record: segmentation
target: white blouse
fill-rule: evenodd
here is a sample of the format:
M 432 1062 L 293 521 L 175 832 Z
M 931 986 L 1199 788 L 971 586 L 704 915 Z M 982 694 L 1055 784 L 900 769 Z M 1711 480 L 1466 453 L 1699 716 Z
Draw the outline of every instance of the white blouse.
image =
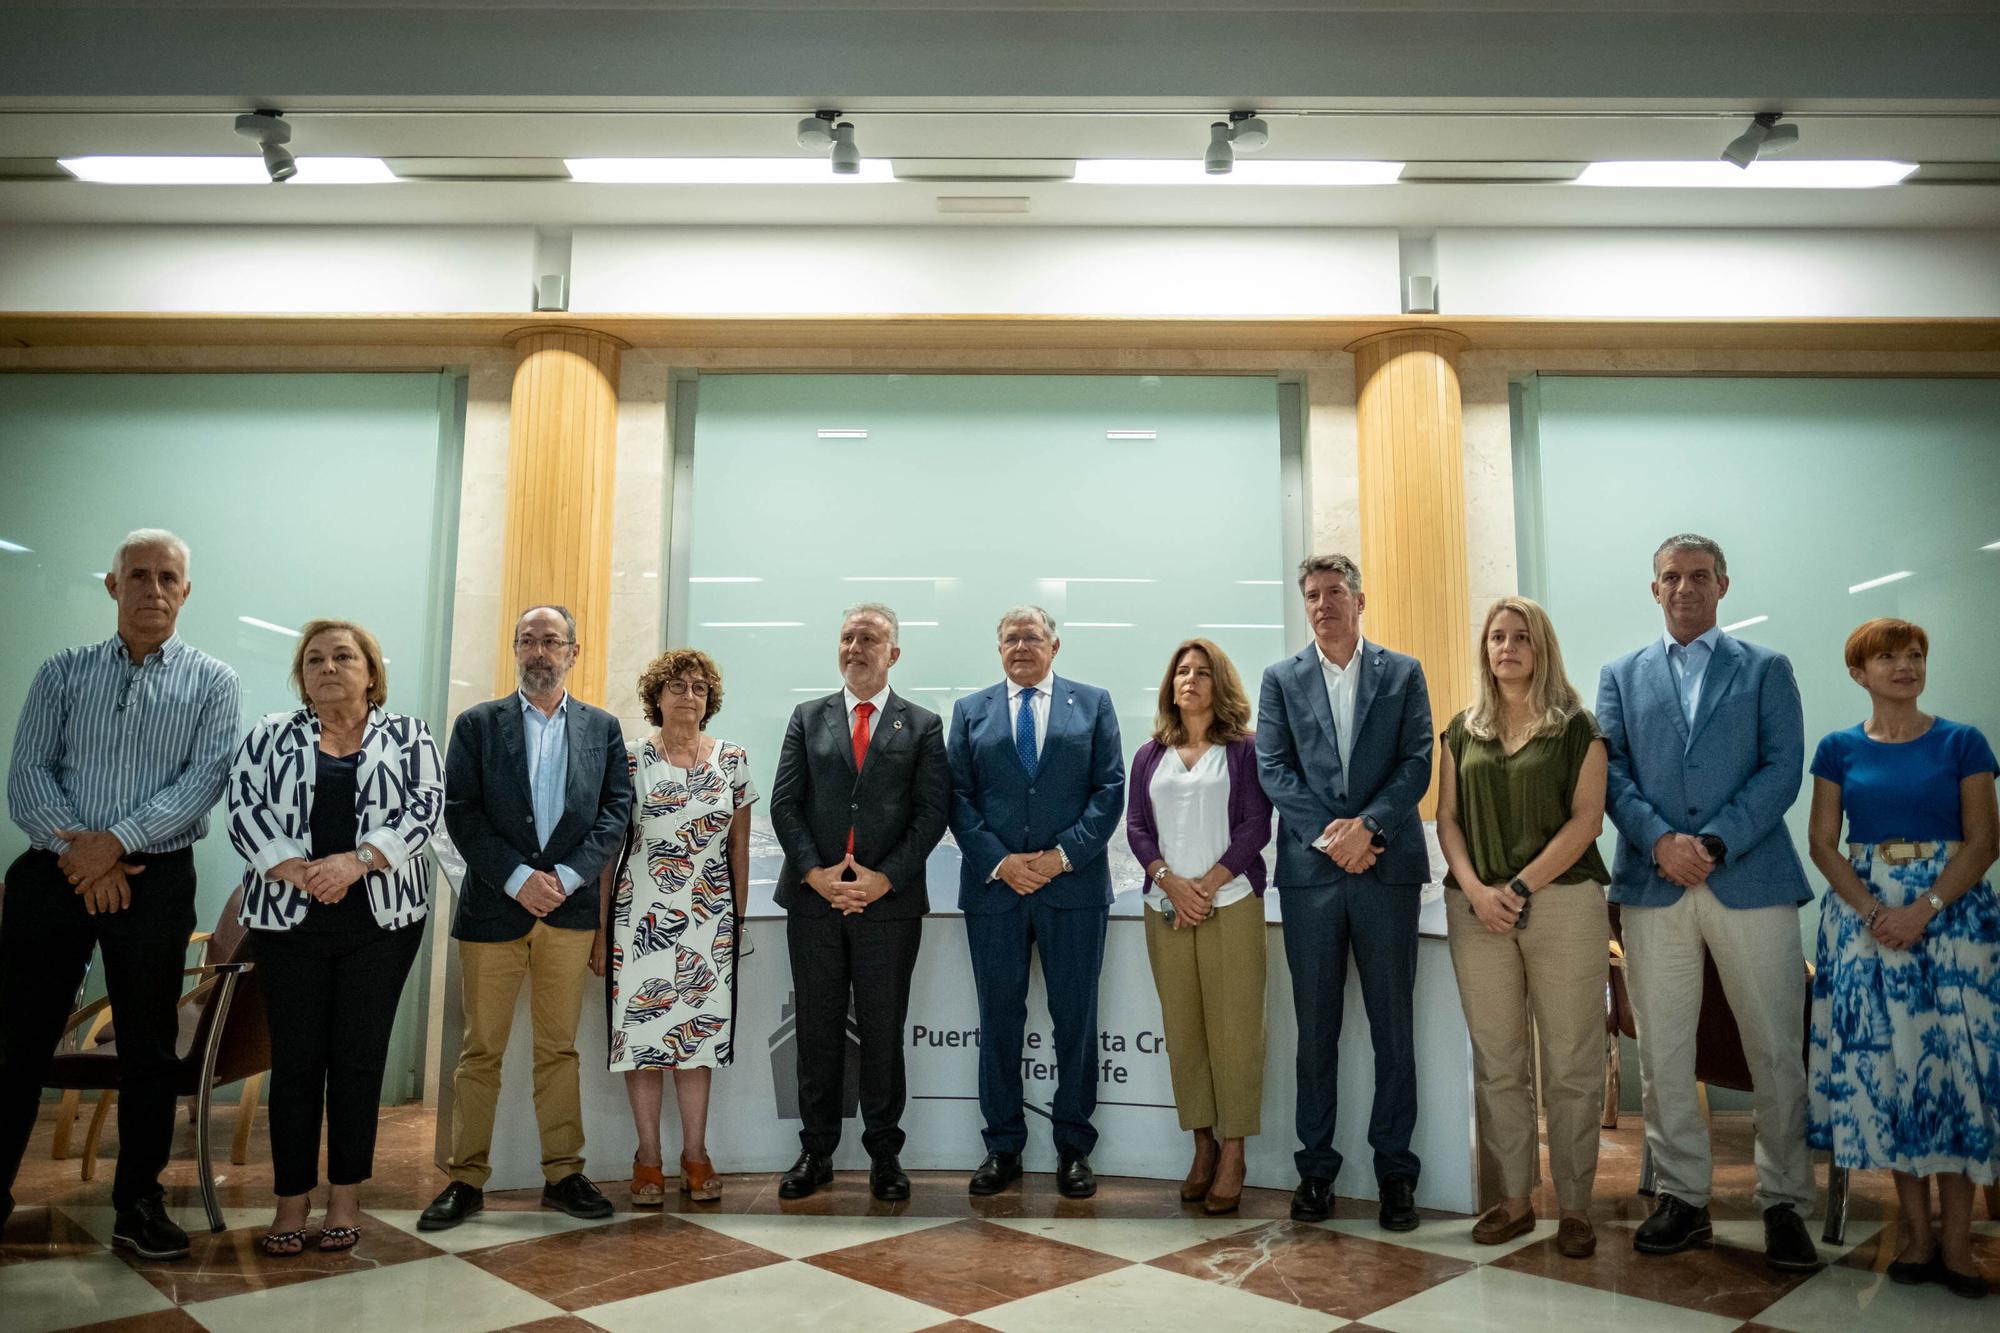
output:
M 1211 745 L 1190 770 L 1176 748 L 1168 747 L 1155 768 L 1149 786 L 1161 855 L 1171 873 L 1197 880 L 1219 861 L 1231 842 L 1228 809 L 1230 786 L 1226 746 Z M 1212 906 L 1218 910 L 1251 895 L 1252 887 L 1246 877 L 1240 874 L 1220 888 Z M 1150 910 L 1158 911 L 1164 895 L 1157 885 L 1142 897 Z

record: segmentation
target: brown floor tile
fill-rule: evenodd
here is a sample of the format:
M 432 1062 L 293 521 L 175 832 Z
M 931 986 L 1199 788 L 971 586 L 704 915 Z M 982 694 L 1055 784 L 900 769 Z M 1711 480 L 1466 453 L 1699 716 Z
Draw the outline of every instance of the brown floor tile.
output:
M 1111 1256 L 977 1220 L 966 1221 L 818 1255 L 804 1262 L 957 1315 L 965 1315 L 1130 1265 Z
M 76 1333 L 200 1333 L 203 1326 L 183 1310 L 177 1308 L 122 1318 L 79 1327 Z
M 317 1248 L 317 1230 L 307 1232 L 305 1251 L 292 1257 L 264 1255 L 258 1242 L 266 1229 L 261 1226 L 214 1233 L 198 1228 L 190 1231 L 191 1254 L 186 1259 L 165 1263 L 146 1262 L 116 1250 L 129 1266 L 179 1306 L 434 1257 L 442 1252 L 425 1242 L 364 1214 L 361 1220 L 363 1237 L 350 1251 L 323 1254 Z
M 1472 1264 L 1424 1252 L 1337 1233 L 1317 1226 L 1281 1221 L 1258 1229 L 1186 1249 L 1151 1261 L 1154 1266 L 1299 1306 L 1351 1319 L 1388 1307 L 1472 1269 Z
M 1492 1266 L 1741 1320 L 1751 1319 L 1811 1277 L 1811 1273 L 1785 1274 L 1766 1266 L 1762 1252 L 1723 1244 L 1695 1247 L 1673 1255 L 1643 1255 L 1634 1250 L 1624 1229 L 1600 1226 L 1597 1253 L 1585 1260 L 1568 1259 L 1559 1254 L 1553 1237 L 1531 1244 L 1496 1261 Z
M 988 1326 L 966 1319 L 956 1319 L 948 1322 L 931 1326 L 921 1331 L 921 1333 L 994 1333 Z
M 101 1252 L 104 1247 L 77 1223 L 58 1210 L 44 1207 L 23 1207 L 16 1210 L 0 1233 L 0 1266 L 51 1258 L 78 1258 Z
M 600 1333 L 599 1327 L 579 1317 L 572 1315 L 561 1315 L 512 1326 L 501 1333 Z
M 1902 1247 L 1897 1226 L 1892 1223 L 1884 1228 L 1874 1237 L 1858 1246 L 1840 1261 L 1842 1266 L 1867 1271 L 1885 1272 L 1889 1263 L 1896 1259 Z M 1990 1283 L 2000 1284 L 2000 1237 L 1985 1235 L 1975 1232 L 1972 1237 L 1972 1249 L 1982 1273 Z M 1996 1321 L 2000 1321 L 2000 1311 L 1996 1311 Z M 1976 1208 L 1975 1217 L 1979 1216 L 1980 1210 Z
M 572 1311 L 782 1262 L 784 1257 L 710 1230 L 671 1218 L 658 1216 L 610 1223 L 465 1253 L 459 1257 L 565 1310 Z

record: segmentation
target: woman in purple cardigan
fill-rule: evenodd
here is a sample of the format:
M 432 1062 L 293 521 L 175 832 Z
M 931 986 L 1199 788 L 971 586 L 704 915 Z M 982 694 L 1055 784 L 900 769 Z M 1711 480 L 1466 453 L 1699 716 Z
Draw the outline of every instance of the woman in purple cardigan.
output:
M 1194 1158 L 1180 1197 L 1214 1215 L 1236 1211 L 1245 1177 L 1244 1138 L 1258 1133 L 1265 1055 L 1265 869 L 1261 852 L 1271 837 L 1271 806 L 1257 779 L 1250 705 L 1237 672 L 1221 649 L 1206 639 L 1190 639 L 1176 647 L 1159 690 L 1154 735 L 1136 753 L 1129 773 L 1127 831 L 1130 847 L 1147 874 L 1144 892 L 1146 942 L 1161 1005 L 1173 1088 L 1181 1126 L 1194 1134 Z

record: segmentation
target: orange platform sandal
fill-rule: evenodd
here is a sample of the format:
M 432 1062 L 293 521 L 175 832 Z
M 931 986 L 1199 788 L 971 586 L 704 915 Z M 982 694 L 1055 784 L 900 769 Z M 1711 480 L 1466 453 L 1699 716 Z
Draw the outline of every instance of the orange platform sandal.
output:
M 722 1181 L 709 1160 L 691 1161 L 684 1154 L 680 1159 L 680 1190 L 692 1200 L 698 1202 L 710 1202 L 719 1200 L 722 1196 Z
M 634 1159 L 630 1188 L 630 1200 L 635 1207 L 656 1208 L 663 1206 L 666 1192 L 663 1164 L 646 1165 Z

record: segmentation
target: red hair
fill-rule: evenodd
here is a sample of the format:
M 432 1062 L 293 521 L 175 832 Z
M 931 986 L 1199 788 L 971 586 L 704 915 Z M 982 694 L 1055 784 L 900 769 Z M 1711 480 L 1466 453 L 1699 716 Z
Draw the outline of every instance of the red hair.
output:
M 1913 644 L 1924 654 L 1928 656 L 1928 636 L 1921 627 L 1905 620 L 1885 617 L 1869 620 L 1853 631 L 1845 643 L 1845 661 L 1850 670 L 1860 671 L 1868 660 L 1880 653 L 1897 651 Z

